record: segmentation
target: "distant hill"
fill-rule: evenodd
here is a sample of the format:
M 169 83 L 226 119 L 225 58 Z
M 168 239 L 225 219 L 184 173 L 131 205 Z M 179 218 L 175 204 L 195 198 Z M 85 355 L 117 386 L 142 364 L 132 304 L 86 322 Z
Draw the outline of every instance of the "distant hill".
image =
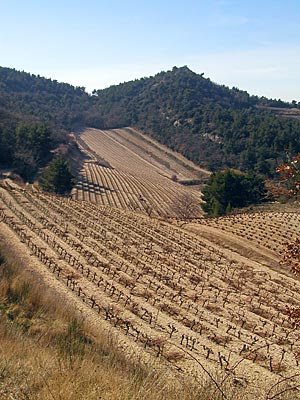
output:
M 291 104 L 250 95 L 244 91 L 219 85 L 185 67 L 174 67 L 171 71 L 161 72 L 153 77 L 139 79 L 102 90 L 96 90 L 90 96 L 83 87 L 77 87 L 13 69 L 0 67 L 0 164 L 15 164 L 17 139 L 16 127 L 21 124 L 44 124 L 51 132 L 50 137 L 53 143 L 48 146 L 48 150 L 62 142 L 67 142 L 67 132 L 87 126 L 104 129 L 131 126 L 135 127 L 188 158 L 202 167 L 214 170 L 226 167 L 258 172 L 272 177 L 277 166 L 284 158 L 285 148 L 291 153 L 300 152 L 300 137 L 299 104 Z M 30 155 L 35 164 L 34 171 L 43 164 L 39 156 Z M 32 135 L 28 133 L 26 146 L 20 149 L 23 154 L 32 146 L 29 139 Z
M 13 114 L 21 116 L 22 120 L 30 122 L 46 122 L 53 126 L 58 126 L 65 129 L 71 129 L 77 125 L 82 125 L 85 121 L 85 116 L 89 106 L 89 96 L 82 87 L 75 87 L 66 83 L 60 83 L 55 80 L 48 79 L 13 69 L 0 67 L 0 108 L 5 109 Z
M 67 133 L 72 129 L 85 126 L 91 97 L 86 93 L 84 88 L 72 86 L 68 84 L 22 72 L 13 69 L 0 67 L 0 166 L 11 167 L 26 180 L 32 180 L 40 168 L 45 166 L 52 156 L 50 151 L 62 143 L 67 143 Z
M 294 153 L 300 151 L 300 122 L 288 114 L 294 104 L 285 103 L 280 100 L 273 100 L 251 96 L 246 92 L 235 88 L 231 89 L 213 82 L 201 74 L 196 74 L 186 67 L 179 68 L 174 67 L 172 71 L 162 72 L 152 77 L 129 82 L 94 92 L 95 97 L 93 109 L 93 114 L 97 113 L 106 128 L 115 128 L 129 125 L 134 126 L 175 150 L 180 152 L 199 165 L 214 170 L 227 166 L 247 171 L 255 171 L 271 176 L 284 156 L 285 148 Z

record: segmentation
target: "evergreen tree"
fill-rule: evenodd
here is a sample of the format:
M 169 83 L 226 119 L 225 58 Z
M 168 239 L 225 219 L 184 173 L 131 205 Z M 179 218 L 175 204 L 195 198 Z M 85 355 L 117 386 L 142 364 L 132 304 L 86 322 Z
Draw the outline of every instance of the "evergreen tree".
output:
M 43 189 L 47 191 L 54 192 L 61 195 L 66 193 L 70 191 L 74 185 L 75 181 L 74 177 L 71 172 L 68 163 L 63 157 L 59 156 L 53 159 L 43 174 L 41 178 L 40 184 Z
M 238 174 L 228 169 L 224 172 L 217 172 L 211 175 L 207 185 L 203 190 L 203 195 L 202 199 L 206 202 L 202 204 L 203 210 L 209 215 L 216 216 L 225 214 L 230 212 L 232 208 L 243 207 L 252 204 L 257 204 L 263 201 L 266 195 L 266 191 L 263 179 L 256 175 L 252 174 Z
M 50 150 L 54 147 L 54 142 L 51 136 L 51 130 L 44 124 L 19 124 L 15 131 L 13 155 L 13 165 L 17 173 L 26 181 L 33 181 L 39 167 L 45 166 L 49 160 L 51 155 Z

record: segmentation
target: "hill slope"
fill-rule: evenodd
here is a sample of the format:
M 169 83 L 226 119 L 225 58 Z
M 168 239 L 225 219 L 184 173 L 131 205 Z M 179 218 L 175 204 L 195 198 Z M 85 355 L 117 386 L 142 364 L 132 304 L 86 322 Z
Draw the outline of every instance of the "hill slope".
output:
M 131 125 L 139 128 L 145 133 L 151 133 L 154 138 L 181 153 L 196 163 L 211 169 L 215 169 L 227 166 L 249 171 L 257 171 L 268 175 L 273 174 L 279 161 L 284 157 L 285 146 L 292 152 L 298 152 L 300 148 L 300 123 L 297 119 L 284 118 L 274 112 L 278 107 L 290 109 L 292 105 L 278 101 L 250 96 L 247 92 L 215 84 L 208 79 L 191 71 L 186 67 L 178 68 L 174 67 L 172 71 L 162 72 L 153 77 L 132 81 L 95 92 L 94 111 L 99 113 L 106 128 L 113 128 Z
M 70 129 L 84 125 L 89 105 L 89 96 L 82 88 L 63 83 L 7 68 L 0 68 L 0 165 L 13 169 L 27 181 L 34 179 L 39 169 L 47 164 L 52 156 L 51 151 L 60 144 L 68 142 L 67 133 Z
M 17 115 L 27 122 L 48 122 L 50 125 L 66 129 L 71 129 L 75 126 L 82 125 L 84 120 L 84 114 L 87 110 L 89 105 L 89 97 L 84 88 L 80 87 L 75 87 L 66 83 L 60 83 L 55 80 L 45 78 L 24 72 L 17 71 L 13 69 L 0 67 L 0 109 L 6 110 L 12 114 Z
M 78 182 L 72 192 L 73 198 L 86 200 L 103 205 L 108 205 L 128 210 L 135 210 L 150 215 L 169 216 L 183 218 L 199 217 L 202 213 L 200 205 L 200 193 L 197 187 L 193 189 L 193 184 L 202 182 L 210 174 L 192 163 L 179 154 L 172 151 L 137 131 L 130 128 L 124 129 L 108 130 L 86 129 L 79 135 L 74 135 L 83 153 L 88 157 L 80 173 Z M 186 185 L 180 185 L 180 181 Z
M 170 363 L 183 373 L 197 379 L 204 375 L 201 365 L 215 377 L 223 376 L 238 382 L 245 394 L 245 399 L 265 398 L 266 389 L 287 376 L 286 384 L 299 385 L 299 332 L 286 315 L 286 305 L 297 306 L 300 300 L 300 282 L 285 269 L 279 268 L 277 255 L 266 239 L 259 240 L 258 247 L 256 237 L 264 235 L 276 237 L 276 245 L 279 250 L 285 243 L 286 221 L 293 221 L 289 229 L 295 234 L 298 230 L 300 218 L 298 213 L 256 214 L 215 220 L 188 226 L 195 234 L 155 219 L 120 210 L 48 195 L 33 188 L 20 188 L 4 182 L 0 188 L 1 208 L 0 236 L 6 239 L 28 261 L 28 265 L 64 298 L 74 304 L 97 327 L 111 328 L 111 332 L 119 337 L 127 353 L 145 360 L 152 355 L 164 362 Z M 248 243 L 256 245 L 257 261 L 250 260 L 245 251 Z M 243 225 L 251 221 L 251 230 L 242 237 Z M 239 254 L 231 250 L 231 243 L 244 247 Z M 230 233 L 229 242 L 223 233 L 224 229 Z M 275 393 L 281 389 L 273 387 Z
M 51 129 L 56 143 L 67 142 L 66 132 L 86 126 L 105 129 L 133 126 L 150 135 L 161 143 L 179 152 L 202 167 L 214 170 L 227 166 L 249 171 L 256 171 L 271 176 L 284 157 L 285 147 L 292 153 L 300 152 L 300 131 L 299 110 L 292 104 L 250 96 L 247 92 L 215 84 L 208 79 L 191 71 L 186 67 L 179 68 L 174 67 L 172 71 L 162 72 L 152 77 L 144 78 L 93 92 L 93 96 L 86 93 L 84 87 L 78 87 L 7 68 L 0 68 L 0 162 L 13 164 L 15 157 L 13 150 L 17 140 L 14 127 L 19 123 L 46 123 Z

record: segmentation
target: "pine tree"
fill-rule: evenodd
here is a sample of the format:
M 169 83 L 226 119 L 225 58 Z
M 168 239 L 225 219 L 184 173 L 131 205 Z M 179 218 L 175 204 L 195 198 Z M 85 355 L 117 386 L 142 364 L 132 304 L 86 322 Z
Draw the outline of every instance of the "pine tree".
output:
M 59 156 L 53 159 L 48 167 L 44 172 L 41 177 L 40 185 L 44 190 L 57 193 L 58 194 L 64 194 L 70 191 L 74 185 L 75 181 L 74 177 L 71 172 L 68 163 L 63 157 Z
M 259 176 L 252 174 L 235 173 L 229 169 L 223 172 L 217 172 L 211 175 L 206 187 L 202 191 L 203 195 L 202 199 L 206 202 L 201 205 L 204 211 L 209 215 L 216 216 L 229 213 L 234 208 L 244 207 L 251 204 L 257 204 L 265 200 L 266 192 L 264 181 Z

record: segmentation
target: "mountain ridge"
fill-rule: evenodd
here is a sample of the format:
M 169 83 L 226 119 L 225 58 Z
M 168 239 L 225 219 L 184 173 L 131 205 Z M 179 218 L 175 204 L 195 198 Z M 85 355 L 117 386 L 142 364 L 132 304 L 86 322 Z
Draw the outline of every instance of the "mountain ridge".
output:
M 201 74 L 196 74 L 187 67 L 175 68 L 170 71 L 159 73 L 152 77 L 131 81 L 94 92 L 94 110 L 97 110 L 105 128 L 115 128 L 132 125 L 151 135 L 157 140 L 169 146 L 203 167 L 214 170 L 226 167 L 258 172 L 267 175 L 273 175 L 277 165 L 285 156 L 284 148 L 288 147 L 294 153 L 300 151 L 299 134 L 299 122 L 281 118 L 280 113 L 276 114 L 270 107 L 280 110 L 290 110 L 294 105 L 277 100 L 250 95 L 245 91 L 216 84 Z
M 203 74 L 197 74 L 184 65 L 183 67 L 174 67 L 171 71 L 161 72 L 151 77 L 138 79 L 99 90 L 94 90 L 92 95 L 88 94 L 83 87 L 79 87 L 8 68 L 0 67 L 0 128 L 9 114 L 15 125 L 21 122 L 32 123 L 45 123 L 50 126 L 58 142 L 68 142 L 67 132 L 87 126 L 103 129 L 119 128 L 129 126 L 135 127 L 172 149 L 181 153 L 199 166 L 213 170 L 229 167 L 245 171 L 258 172 L 266 176 L 273 176 L 277 165 L 284 159 L 286 147 L 292 155 L 300 151 L 300 123 L 297 119 L 297 105 L 267 98 L 249 95 L 246 91 L 214 83 Z M 0 144 L 3 137 L 3 126 L 0 132 Z

